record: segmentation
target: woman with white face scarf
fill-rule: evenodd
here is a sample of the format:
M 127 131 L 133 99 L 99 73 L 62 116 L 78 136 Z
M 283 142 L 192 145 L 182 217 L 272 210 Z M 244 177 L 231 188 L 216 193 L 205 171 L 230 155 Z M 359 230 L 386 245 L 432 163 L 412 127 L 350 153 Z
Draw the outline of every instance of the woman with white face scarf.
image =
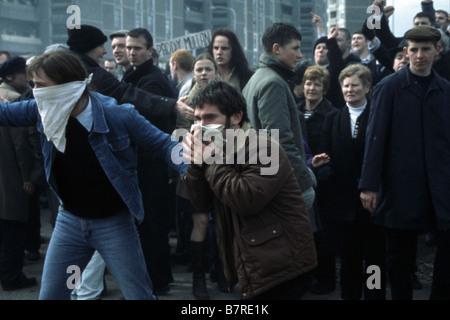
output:
M 81 274 L 95 250 L 99 252 L 118 284 L 126 299 L 154 299 L 151 280 L 148 275 L 134 220 L 141 222 L 144 216 L 141 195 L 136 174 L 137 160 L 137 147 L 154 153 L 161 157 L 183 177 L 186 171 L 186 164 L 175 165 L 172 161 L 172 150 L 178 143 L 149 123 L 130 105 L 118 105 L 117 101 L 89 90 L 86 70 L 77 56 L 67 51 L 58 51 L 42 55 L 32 62 L 28 71 L 35 84 L 34 94 L 36 99 L 15 103 L 0 103 L 0 126 L 25 126 L 36 125 L 40 133 L 47 180 L 59 198 L 61 206 L 46 257 L 42 279 L 40 298 L 49 300 L 70 299 L 70 293 L 79 283 Z

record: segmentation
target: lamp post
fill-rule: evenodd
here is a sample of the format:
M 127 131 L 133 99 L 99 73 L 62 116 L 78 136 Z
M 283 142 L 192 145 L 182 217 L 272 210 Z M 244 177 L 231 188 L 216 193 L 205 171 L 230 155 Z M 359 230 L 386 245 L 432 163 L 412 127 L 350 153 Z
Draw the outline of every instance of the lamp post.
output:
M 236 31 L 237 18 L 237 14 L 235 10 L 235 9 L 229 7 L 221 6 L 212 6 L 211 5 L 210 10 L 230 10 L 233 15 L 233 31 Z

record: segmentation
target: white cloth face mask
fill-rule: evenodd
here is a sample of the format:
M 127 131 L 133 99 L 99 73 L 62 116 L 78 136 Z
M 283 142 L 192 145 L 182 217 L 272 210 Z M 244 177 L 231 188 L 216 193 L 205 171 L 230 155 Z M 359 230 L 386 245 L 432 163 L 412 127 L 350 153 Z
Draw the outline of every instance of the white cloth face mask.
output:
M 65 135 L 66 131 L 66 126 L 70 116 L 75 106 L 83 94 L 90 79 L 83 81 L 78 81 L 49 87 L 34 89 L 33 92 L 42 121 L 44 129 L 44 133 L 46 136 L 48 141 L 52 142 L 58 150 L 63 153 L 65 152 L 66 143 L 66 139 Z

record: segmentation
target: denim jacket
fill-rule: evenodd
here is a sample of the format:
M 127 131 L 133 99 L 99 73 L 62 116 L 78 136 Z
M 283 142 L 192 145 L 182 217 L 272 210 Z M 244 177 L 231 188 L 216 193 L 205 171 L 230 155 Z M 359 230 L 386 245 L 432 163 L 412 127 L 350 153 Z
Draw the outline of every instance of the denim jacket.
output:
M 144 219 L 144 213 L 141 193 L 138 186 L 137 169 L 137 148 L 151 152 L 161 157 L 184 178 L 187 169 L 187 165 L 178 160 L 176 165 L 172 160 L 173 150 L 182 150 L 177 142 L 171 139 L 170 135 L 164 133 L 155 127 L 137 112 L 131 104 L 118 105 L 116 100 L 91 91 L 92 110 L 94 119 L 93 127 L 89 136 L 89 141 L 105 173 L 131 212 L 140 223 Z M 0 126 L 15 126 L 19 127 L 36 125 L 37 129 L 41 135 L 41 142 L 47 181 L 52 189 L 58 194 L 58 190 L 51 172 L 56 157 L 57 151 L 53 143 L 49 142 L 44 134 L 41 120 L 35 100 L 29 100 L 15 103 L 0 103 Z

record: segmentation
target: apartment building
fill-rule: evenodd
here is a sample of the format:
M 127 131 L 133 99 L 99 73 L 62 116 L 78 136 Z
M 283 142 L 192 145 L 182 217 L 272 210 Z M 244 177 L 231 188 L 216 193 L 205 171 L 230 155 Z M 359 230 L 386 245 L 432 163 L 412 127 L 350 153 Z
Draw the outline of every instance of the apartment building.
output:
M 245 51 L 250 64 L 256 66 L 263 50 L 261 39 L 265 29 L 275 22 L 291 23 L 301 31 L 303 38 L 302 49 L 307 56 L 311 56 L 308 48 L 312 46 L 317 36 L 311 22 L 310 11 L 316 11 L 323 14 L 326 22 L 326 0 L 160 0 L 0 0 L 0 50 L 7 50 L 17 55 L 29 56 L 41 53 L 48 45 L 56 43 L 65 43 L 67 39 L 67 23 L 74 23 L 79 13 L 79 23 L 94 25 L 107 34 L 119 29 L 131 29 L 137 27 L 147 28 L 153 36 L 156 44 L 208 30 L 212 34 L 217 28 L 226 27 L 235 31 Z M 69 6 L 76 6 L 79 12 L 68 10 Z M 200 48 L 196 53 L 202 52 Z

